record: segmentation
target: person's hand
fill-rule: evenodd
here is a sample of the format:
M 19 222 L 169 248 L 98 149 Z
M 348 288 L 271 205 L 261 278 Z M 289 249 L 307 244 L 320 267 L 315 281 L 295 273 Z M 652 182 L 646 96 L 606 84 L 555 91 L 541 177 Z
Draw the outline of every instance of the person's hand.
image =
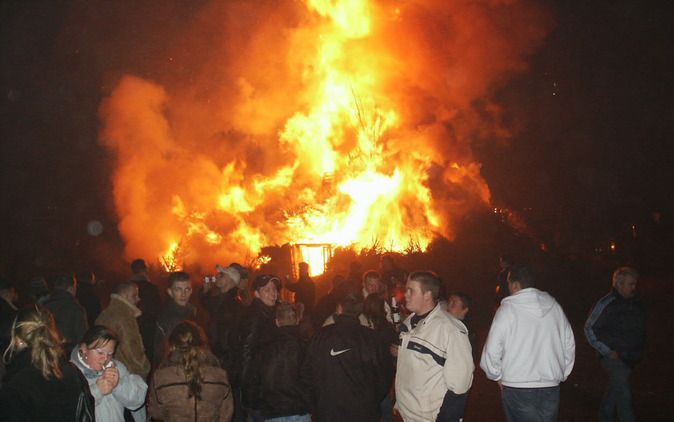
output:
M 103 395 L 107 395 L 111 393 L 114 388 L 111 383 L 108 379 L 101 376 L 96 380 L 96 384 L 99 390 Z
M 610 359 L 614 360 L 618 360 L 620 359 L 618 353 L 615 351 L 611 351 L 608 356 L 609 356 Z
M 503 391 L 503 387 L 502 382 L 501 380 L 498 380 L 497 383 L 499 387 L 500 391 Z
M 398 355 L 399 348 L 400 346 L 395 344 L 391 344 L 389 349 L 391 354 L 393 357 L 397 357 Z
M 111 386 L 113 390 L 118 384 L 119 382 L 119 372 L 117 368 L 115 367 L 112 367 L 105 369 L 101 377 L 105 379 Z

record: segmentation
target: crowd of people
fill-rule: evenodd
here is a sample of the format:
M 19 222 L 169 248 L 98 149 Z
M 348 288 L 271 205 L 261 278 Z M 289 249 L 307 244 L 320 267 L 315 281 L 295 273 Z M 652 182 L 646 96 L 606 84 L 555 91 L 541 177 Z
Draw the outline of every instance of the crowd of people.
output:
M 481 354 L 467 319 L 473 300 L 463 292 L 444 293 L 447 287 L 433 271 L 404 272 L 385 254 L 380 269 L 363 271 L 354 263 L 347 276 L 335 276 L 330 292 L 319 298 L 307 264 L 300 263 L 297 281 L 262 273 L 249 280 L 250 270 L 238 264 L 216 267 L 216 274 L 199 283 L 183 270 L 167 274 L 165 302 L 142 259 L 133 261 L 129 278 L 116 284 L 105 309 L 96 292 L 93 272 L 56 276 L 49 287 L 42 279 L 29 283 L 34 294 L 28 305 L 18 309 L 16 287 L 4 277 L 0 281 L 0 346 L 4 352 L 0 373 L 0 421 L 235 421 L 308 422 L 312 421 L 389 422 L 397 418 L 407 421 L 463 421 L 476 363 L 500 387 L 504 414 L 508 421 L 557 421 L 560 404 L 560 384 L 567 379 L 575 363 L 575 338 L 561 305 L 549 294 L 536 288 L 536 276 L 530 267 L 514 264 L 510 257 L 502 257 L 496 292 L 499 304 Z M 587 341 L 596 349 L 610 382 L 600 408 L 600 420 L 634 421 L 628 379 L 644 348 L 644 308 L 635 292 L 639 276 L 633 268 L 621 267 L 614 272 L 611 292 L 594 306 L 584 328 Z

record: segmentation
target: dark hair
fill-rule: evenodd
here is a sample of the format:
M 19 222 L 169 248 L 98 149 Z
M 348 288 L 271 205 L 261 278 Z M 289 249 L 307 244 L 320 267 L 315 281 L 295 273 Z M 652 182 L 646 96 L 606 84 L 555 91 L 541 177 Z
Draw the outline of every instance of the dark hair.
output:
M 13 284 L 10 279 L 4 276 L 0 276 L 0 291 L 5 290 L 9 290 L 15 288 L 14 282 Z
M 515 265 L 511 267 L 508 273 L 508 282 L 519 282 L 521 289 L 527 288 L 534 287 L 536 282 L 534 273 L 531 268 L 523 265 Z
M 419 282 L 422 293 L 430 291 L 434 301 L 437 301 L 440 296 L 440 292 L 442 285 L 442 281 L 435 272 L 429 271 L 416 271 L 411 273 L 409 277 L 410 280 Z
M 177 272 L 172 272 L 169 274 L 168 281 L 168 287 L 169 289 L 173 287 L 173 285 L 177 282 L 186 281 L 190 281 L 190 277 L 188 273 L 183 271 L 175 271 Z
M 145 270 L 147 270 L 146 262 L 142 259 L 134 259 L 136 260 L 132 261 L 130 266 L 131 270 L 134 274 L 137 274 Z
M 75 280 L 73 276 L 69 274 L 60 274 L 55 276 L 53 280 L 53 286 L 55 290 L 66 290 L 71 287 L 75 286 Z
M 353 316 L 357 317 L 363 310 L 363 299 L 362 292 L 354 290 L 351 290 L 344 295 L 338 298 L 337 303 L 339 305 L 341 305 L 342 310 L 342 314 L 349 316 Z
M 252 285 L 252 290 L 258 290 L 265 286 L 270 282 L 273 282 L 279 290 L 281 286 L 281 280 L 276 276 L 269 274 L 264 274 L 262 275 L 258 275 L 255 279 Z
M 76 274 L 76 278 L 78 283 L 81 283 L 92 284 L 93 281 L 95 276 L 93 272 L 88 270 L 86 271 L 81 271 Z
M 119 342 L 119 337 L 116 332 L 109 328 L 105 326 L 99 325 L 95 325 L 86 332 L 82 338 L 81 343 L 85 344 L 89 349 L 101 347 L 106 344 L 110 341 L 114 341 L 116 347 Z
M 514 264 L 514 260 L 512 256 L 508 254 L 502 254 L 499 256 L 499 260 L 511 265 Z
M 376 279 L 381 280 L 381 276 L 379 272 L 374 270 L 368 270 L 363 274 L 362 279 L 363 282 L 368 279 Z
M 185 379 L 188 384 L 188 398 L 194 397 L 198 400 L 201 400 L 202 384 L 204 380 L 204 376 L 201 372 L 201 363 L 204 359 L 207 342 L 203 329 L 193 322 L 185 320 L 179 323 L 175 327 L 170 334 L 168 339 L 170 350 L 180 352 L 181 366 L 184 371 Z
M 373 328 L 377 329 L 378 328 L 386 324 L 387 321 L 386 318 L 385 301 L 380 295 L 374 294 L 370 294 L 365 300 L 363 304 L 363 308 L 362 312 L 372 324 Z
M 135 287 L 138 287 L 136 283 L 132 281 L 124 281 L 117 284 L 116 289 L 116 293 L 120 295 L 124 294 L 129 290 Z
M 465 293 L 461 292 L 453 292 L 455 293 L 451 293 L 448 297 L 454 296 L 458 297 L 461 301 L 464 309 L 466 308 L 470 308 L 472 306 L 472 302 L 473 302 L 472 298 Z

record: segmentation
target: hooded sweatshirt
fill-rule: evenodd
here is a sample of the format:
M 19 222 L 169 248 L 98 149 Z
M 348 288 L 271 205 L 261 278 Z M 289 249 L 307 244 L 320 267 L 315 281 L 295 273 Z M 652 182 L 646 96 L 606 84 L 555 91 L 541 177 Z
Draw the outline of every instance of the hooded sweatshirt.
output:
M 480 365 L 489 379 L 502 382 L 503 385 L 516 388 L 534 388 L 553 387 L 565 380 L 571 372 L 575 359 L 575 342 L 572 329 L 561 307 L 551 295 L 534 288 L 525 288 L 502 300 L 501 305 L 496 313 L 482 353 Z

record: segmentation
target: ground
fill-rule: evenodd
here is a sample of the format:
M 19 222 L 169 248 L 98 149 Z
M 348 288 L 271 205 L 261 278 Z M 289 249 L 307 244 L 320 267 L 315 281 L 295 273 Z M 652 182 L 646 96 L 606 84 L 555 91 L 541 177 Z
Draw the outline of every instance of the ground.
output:
M 644 360 L 633 372 L 633 398 L 637 421 L 674 421 L 674 390 L 672 382 L 674 375 L 674 280 L 670 277 L 645 277 L 640 280 L 638 287 L 650 315 L 647 324 L 647 345 Z M 548 289 L 563 306 L 573 327 L 577 345 L 575 366 L 569 379 L 562 384 L 561 397 L 560 421 L 597 421 L 597 409 L 603 393 L 606 380 L 595 353 L 585 340 L 583 332 L 583 325 L 589 311 L 595 301 L 608 291 L 609 279 L 595 280 L 568 280 L 567 284 L 552 286 Z M 466 413 L 466 421 L 504 421 L 498 388 L 495 382 L 488 381 L 480 368 L 475 371 L 475 377 Z M 478 335 L 480 351 L 487 333 L 491 318 L 491 311 L 480 308 L 473 318 L 474 328 Z

